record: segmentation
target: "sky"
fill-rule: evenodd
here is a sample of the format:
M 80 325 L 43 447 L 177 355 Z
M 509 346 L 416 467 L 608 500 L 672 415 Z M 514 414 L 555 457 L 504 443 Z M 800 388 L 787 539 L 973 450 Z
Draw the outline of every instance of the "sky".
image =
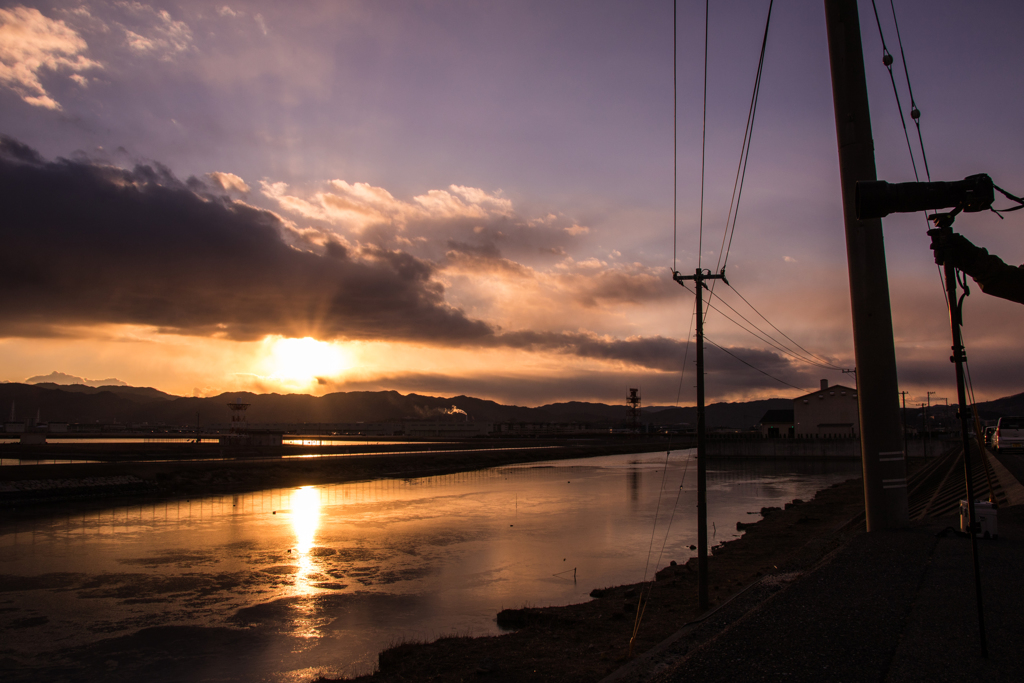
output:
M 673 7 L 671 2 L 365 1 L 285 3 L 93 2 L 0 3 L 0 292 L 0 380 L 17 381 L 54 372 L 202 396 L 231 391 L 323 393 L 384 389 L 447 396 L 466 394 L 525 406 L 572 400 L 619 403 L 637 386 L 646 405 L 694 404 L 693 296 L 673 282 L 671 272 L 718 267 L 769 2 L 712 1 L 709 15 L 704 194 L 700 212 L 705 3 L 679 2 L 677 23 L 677 210 L 673 221 Z M 797 396 L 815 389 L 820 379 L 852 386 L 853 344 L 831 85 L 822 2 L 779 0 L 774 4 L 743 192 L 726 268 L 731 287 L 716 285 L 706 323 L 708 402 Z M 955 180 L 984 171 L 1010 192 L 1024 193 L 1024 131 L 1018 73 L 1024 58 L 1020 2 L 935 0 L 894 3 L 933 180 Z M 921 215 L 900 215 L 883 221 L 899 380 L 910 404 L 956 398 L 945 299 Z M 981 401 L 1024 391 L 1024 308 L 973 289 L 965 304 L 965 338 L 975 394 Z M 915 180 L 870 1 L 859 4 L 879 179 Z M 1012 264 L 1024 262 L 1024 217 L 986 213 L 960 217 L 954 228 Z M 909 103 L 890 2 L 877 5 L 905 112 Z M 734 324 L 742 316 L 794 349 L 798 345 L 831 367 L 806 363 Z M 917 169 L 925 176 L 913 127 Z

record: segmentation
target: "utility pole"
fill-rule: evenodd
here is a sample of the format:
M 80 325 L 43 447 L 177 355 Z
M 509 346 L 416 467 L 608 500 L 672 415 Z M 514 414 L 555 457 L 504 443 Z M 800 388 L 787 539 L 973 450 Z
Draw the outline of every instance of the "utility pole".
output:
M 930 446 L 931 434 L 930 409 L 930 396 L 938 392 L 933 391 L 926 392 L 927 406 L 925 410 L 925 440 L 926 446 Z
M 904 451 L 904 455 L 908 454 L 906 421 L 906 395 L 910 392 L 904 391 L 899 392 L 902 399 L 902 419 L 903 431 Z
M 696 304 L 696 364 L 697 386 L 697 475 L 698 575 L 698 595 L 699 609 L 703 611 L 709 607 L 707 557 L 707 511 L 706 488 L 706 438 L 704 380 L 703 290 L 707 288 L 705 284 L 706 280 L 722 279 L 727 285 L 724 270 L 718 274 L 711 274 L 709 270 L 697 268 L 694 275 L 685 276 L 677 272 L 673 272 L 673 279 L 685 287 L 684 281 L 691 280 L 695 282 Z
M 825 6 L 844 212 L 856 362 L 866 520 L 868 531 L 909 525 L 905 453 L 901 448 L 898 386 L 881 219 L 857 220 L 855 190 L 857 180 L 876 180 L 876 174 L 860 31 L 856 0 L 825 0 Z

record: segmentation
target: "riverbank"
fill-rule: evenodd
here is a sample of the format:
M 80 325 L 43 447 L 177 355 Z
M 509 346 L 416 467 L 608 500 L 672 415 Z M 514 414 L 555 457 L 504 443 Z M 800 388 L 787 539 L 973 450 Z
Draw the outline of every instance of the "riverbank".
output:
M 7 521 L 65 514 L 103 507 L 171 499 L 247 492 L 259 490 L 391 478 L 411 478 L 455 473 L 523 463 L 665 450 L 664 440 L 649 441 L 620 439 L 613 441 L 575 442 L 556 444 L 539 444 L 533 441 L 516 444 L 474 444 L 474 448 L 447 449 L 443 452 L 418 451 L 347 455 L 336 457 L 302 457 L 224 460 L 170 460 L 158 462 L 113 462 L 9 466 L 0 468 L 0 507 Z
M 402 643 L 379 654 L 379 672 L 351 680 L 367 683 L 470 680 L 507 681 L 597 681 L 618 670 L 631 659 L 630 644 L 642 595 L 642 617 L 632 644 L 632 657 L 647 652 L 701 616 L 696 600 L 696 559 L 673 565 L 667 557 L 654 582 L 608 588 L 595 586 L 592 601 L 570 606 L 510 609 L 496 615 L 500 623 L 517 629 L 502 636 L 474 638 L 451 636 L 428 643 Z M 820 491 L 810 502 L 795 501 L 784 508 L 763 509 L 745 528 L 743 537 L 715 546 L 709 561 L 711 605 L 719 607 L 704 629 L 695 628 L 688 634 L 693 648 L 718 633 L 730 619 L 739 619 L 746 610 L 736 608 L 745 600 L 760 601 L 806 571 L 862 530 L 863 492 L 859 478 Z M 529 595 L 523 595 L 523 606 L 529 603 Z

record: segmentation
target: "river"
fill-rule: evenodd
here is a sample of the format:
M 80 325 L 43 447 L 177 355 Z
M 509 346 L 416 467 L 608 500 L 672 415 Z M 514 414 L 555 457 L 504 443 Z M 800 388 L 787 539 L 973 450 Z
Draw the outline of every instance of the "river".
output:
M 543 462 L 425 478 L 382 480 L 262 491 L 120 507 L 51 519 L 0 526 L 0 672 L 5 680 L 59 679 L 78 680 L 308 681 L 320 675 L 337 676 L 371 672 L 380 649 L 406 640 L 430 640 L 445 635 L 500 634 L 494 617 L 502 608 L 574 603 L 588 600 L 590 589 L 640 581 L 671 560 L 685 562 L 695 541 L 695 465 L 690 451 L 678 451 Z M 714 544 L 737 537 L 736 522 L 757 520 L 750 513 L 797 498 L 810 499 L 818 489 L 860 475 L 859 461 L 725 461 L 714 461 L 708 466 L 709 540 Z

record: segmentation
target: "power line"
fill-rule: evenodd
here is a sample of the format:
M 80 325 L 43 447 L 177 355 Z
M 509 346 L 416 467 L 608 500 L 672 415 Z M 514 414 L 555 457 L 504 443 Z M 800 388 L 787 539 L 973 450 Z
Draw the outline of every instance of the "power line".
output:
M 772 346 L 783 353 L 788 355 L 807 364 L 832 370 L 841 371 L 842 369 L 827 362 L 810 357 L 804 356 L 773 337 L 737 311 L 719 295 L 718 300 L 751 326 L 760 334 L 752 332 L 736 321 L 731 318 L 716 307 L 716 312 L 757 338 Z M 708 306 L 714 307 L 709 301 Z
M 883 63 L 889 75 L 900 118 L 911 159 L 915 180 L 919 180 L 919 177 L 912 147 L 906 125 L 901 102 L 895 81 L 892 69 L 893 58 L 887 48 L 876 5 L 874 0 L 872 0 L 872 5 L 883 49 Z
M 772 9 L 774 0 L 770 0 L 754 86 L 750 103 L 743 141 L 728 213 L 717 265 L 716 272 L 722 273 L 726 265 L 734 234 L 745 175 L 752 137 L 753 125 L 756 114 L 759 92 Z M 709 295 L 713 296 L 716 282 L 712 281 Z M 708 315 L 705 311 L 705 320 Z
M 797 352 L 763 330 L 737 311 L 719 295 L 718 300 L 757 331 L 752 331 L 731 317 L 708 301 L 707 306 L 715 311 L 724 318 L 760 341 L 772 347 L 784 355 L 790 357 L 795 361 L 833 371 L 844 371 L 839 367 L 818 358 L 809 352 L 805 356 Z M 689 288 L 684 287 L 688 292 L 693 293 Z
M 704 200 L 705 166 L 706 123 L 707 101 L 707 87 L 708 53 L 709 18 L 709 0 L 706 0 L 705 15 L 704 65 L 703 105 L 702 124 L 702 150 L 701 173 L 700 211 L 699 226 L 698 263 L 698 269 L 701 265 L 702 255 L 703 211 Z
M 913 93 L 904 51 L 894 5 L 893 0 L 889 0 L 892 12 L 901 55 L 901 60 L 903 65 L 911 102 L 911 118 L 914 120 L 917 131 L 923 161 L 928 181 L 931 180 L 930 172 L 920 127 L 920 111 L 917 106 Z
M 787 335 L 769 320 L 740 293 L 736 289 L 733 285 L 726 283 L 735 294 L 754 311 L 757 315 L 788 340 L 808 355 L 837 370 L 842 370 L 844 369 L 834 365 L 825 359 L 811 352 Z
M 800 388 L 774 376 L 767 372 L 755 366 L 740 358 L 723 347 L 719 345 L 706 336 L 705 337 L 705 341 L 706 341 L 733 358 L 764 375 L 780 383 L 803 392 L 805 389 Z
M 767 41 L 773 4 L 774 0 L 770 0 L 751 102 L 748 111 L 748 115 L 743 143 L 731 200 L 724 233 L 722 246 L 719 253 L 719 261 L 716 270 L 720 272 L 726 265 L 733 238 L 740 203 L 752 138 L 753 125 L 755 120 Z M 726 245 L 726 236 L 728 236 L 728 245 Z M 732 219 L 731 230 L 729 223 Z
M 678 146 L 677 142 L 678 134 L 677 60 L 677 0 L 673 0 L 673 273 L 676 269 L 677 244 L 678 164 Z

